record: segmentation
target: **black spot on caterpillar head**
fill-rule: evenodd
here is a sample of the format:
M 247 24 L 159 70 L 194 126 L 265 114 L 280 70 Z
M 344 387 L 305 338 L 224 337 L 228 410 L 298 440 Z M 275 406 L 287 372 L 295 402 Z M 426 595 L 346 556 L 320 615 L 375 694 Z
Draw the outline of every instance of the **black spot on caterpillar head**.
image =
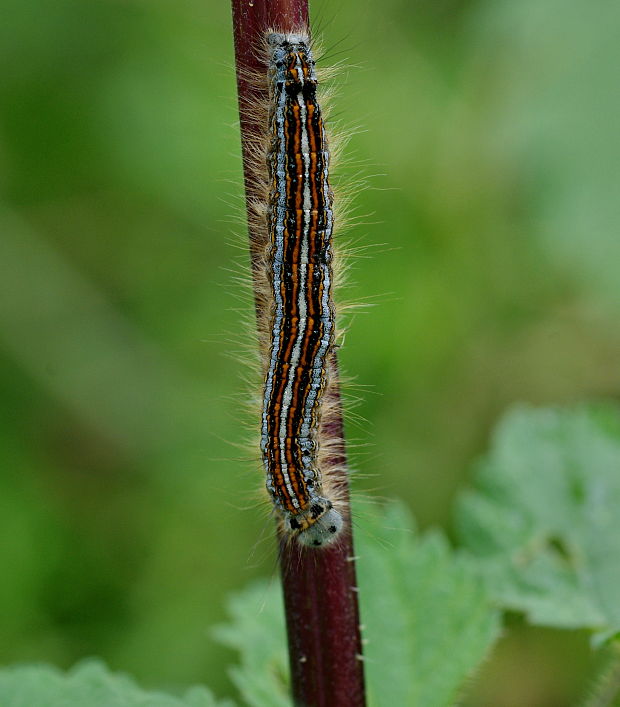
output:
M 322 505 L 318 504 L 313 504 L 310 509 L 311 516 L 313 519 L 317 519 L 320 515 L 322 515 L 325 509 L 324 509 Z

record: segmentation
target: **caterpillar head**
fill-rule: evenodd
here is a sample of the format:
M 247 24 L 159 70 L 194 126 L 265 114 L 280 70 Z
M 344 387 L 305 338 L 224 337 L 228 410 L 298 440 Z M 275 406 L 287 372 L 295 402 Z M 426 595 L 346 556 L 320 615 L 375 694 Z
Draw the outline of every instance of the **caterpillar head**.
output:
M 308 511 L 298 516 L 292 516 L 286 520 L 286 524 L 295 535 L 298 542 L 303 546 L 315 548 L 327 546 L 337 540 L 344 526 L 343 516 L 332 506 L 331 502 L 321 498 L 313 502 Z

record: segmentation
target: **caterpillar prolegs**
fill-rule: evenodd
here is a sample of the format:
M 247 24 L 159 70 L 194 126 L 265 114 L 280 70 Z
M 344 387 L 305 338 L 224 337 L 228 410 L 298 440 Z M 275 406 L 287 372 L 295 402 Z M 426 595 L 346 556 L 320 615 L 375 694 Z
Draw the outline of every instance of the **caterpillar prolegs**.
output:
M 332 259 L 333 197 L 329 182 L 330 155 L 326 140 L 321 110 L 317 101 L 317 78 L 308 36 L 302 33 L 267 32 L 269 90 L 267 163 L 268 189 L 266 216 L 268 241 L 265 259 L 267 301 L 271 301 L 262 418 L 261 445 L 263 463 L 267 477 L 266 485 L 282 522 L 283 530 L 304 545 L 315 547 L 327 545 L 337 539 L 344 525 L 343 516 L 335 506 L 336 497 L 319 465 L 319 431 L 328 371 L 328 361 L 334 345 L 334 307 L 332 297 Z

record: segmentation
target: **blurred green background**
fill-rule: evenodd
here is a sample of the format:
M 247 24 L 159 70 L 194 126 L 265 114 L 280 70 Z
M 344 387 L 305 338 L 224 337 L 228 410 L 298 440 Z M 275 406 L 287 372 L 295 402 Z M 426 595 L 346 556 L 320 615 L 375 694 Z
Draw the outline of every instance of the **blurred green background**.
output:
M 207 629 L 224 618 L 225 596 L 257 576 L 276 576 L 269 521 L 254 500 L 263 478 L 246 448 L 244 364 L 232 357 L 252 305 L 240 299 L 235 275 L 245 262 L 241 170 L 229 5 L 208 0 L 0 0 L 0 556 L 0 662 L 45 660 L 64 667 L 94 653 L 150 687 L 206 682 L 222 696 L 232 691 L 224 668 L 235 656 L 212 642 Z M 355 196 L 353 213 L 362 222 L 346 236 L 368 249 L 352 261 L 352 283 L 342 298 L 374 305 L 353 316 L 342 353 L 343 369 L 356 379 L 347 393 L 358 402 L 348 421 L 358 493 L 406 499 L 422 526 L 450 524 L 453 498 L 468 481 L 468 465 L 483 450 L 495 420 L 512 402 L 563 403 L 620 393 L 619 107 L 617 86 L 619 5 L 603 0 L 399 0 L 322 2 L 311 7 L 326 44 L 326 64 L 343 61 L 333 106 L 336 120 L 363 131 L 353 135 L 341 173 L 366 177 L 370 188 Z M 532 630 L 514 616 L 496 652 L 472 685 L 471 705 L 565 706 L 583 688 L 592 663 L 585 634 Z

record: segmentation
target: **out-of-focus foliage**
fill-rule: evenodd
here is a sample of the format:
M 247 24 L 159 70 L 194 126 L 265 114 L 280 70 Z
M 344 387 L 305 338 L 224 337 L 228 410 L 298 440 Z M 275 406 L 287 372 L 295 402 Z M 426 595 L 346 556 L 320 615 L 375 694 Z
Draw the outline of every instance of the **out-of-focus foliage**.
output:
M 446 707 L 453 705 L 466 680 L 486 656 L 499 634 L 499 617 L 480 579 L 475 562 L 453 553 L 441 533 L 434 531 L 423 537 L 418 536 L 409 514 L 398 504 L 392 504 L 382 513 L 364 513 L 360 519 L 357 538 L 358 581 L 366 642 L 365 663 L 369 704 L 375 707 L 388 707 L 395 704 Z M 233 599 L 230 606 L 233 623 L 217 629 L 216 636 L 241 653 L 241 666 L 232 669 L 232 678 L 250 707 L 287 707 L 290 703 L 283 609 L 279 587 L 272 583 L 269 587 L 261 583 Z
M 475 475 L 475 489 L 464 494 L 459 506 L 458 525 L 464 544 L 486 569 L 489 588 L 503 607 L 524 612 L 532 623 L 565 628 L 587 628 L 597 631 L 599 640 L 620 632 L 620 473 L 620 416 L 617 409 L 603 407 L 570 411 L 517 409 L 505 418 L 495 434 L 491 451 Z
M 620 248 L 617 225 L 620 219 L 620 202 L 616 197 L 620 189 L 620 142 L 614 134 L 620 112 L 620 95 L 612 89 L 618 56 L 619 9 L 614 3 L 600 3 L 594 13 L 588 3 L 557 0 L 511 2 L 498 0 L 483 15 L 479 32 L 482 50 L 501 42 L 505 72 L 501 77 L 506 83 L 499 122 L 492 129 L 492 144 L 523 164 L 522 176 L 532 199 L 532 216 L 549 260 L 567 273 L 598 306 L 605 305 L 617 313 L 620 306 L 620 279 L 618 275 Z
M 194 707 L 233 707 L 232 702 L 217 702 L 205 688 L 201 687 L 190 688 L 184 697 L 174 697 L 158 693 L 148 693 L 138 688 L 132 680 L 125 676 L 112 674 L 98 662 L 91 661 L 77 666 L 65 675 L 53 668 L 46 666 L 28 666 L 0 669 L 0 703 L 5 707 L 27 707 L 38 705 L 49 707 Z
M 146 685 L 206 683 L 222 696 L 234 690 L 223 669 L 233 658 L 208 639 L 208 626 L 223 620 L 226 593 L 274 570 L 270 523 L 255 501 L 262 482 L 255 447 L 243 448 L 246 392 L 238 377 L 246 365 L 226 356 L 245 336 L 237 309 L 251 316 L 252 302 L 240 303 L 233 271 L 248 260 L 243 250 L 242 193 L 229 7 L 209 0 L 2 0 L 0 28 L 0 303 L 0 663 L 44 660 L 66 668 L 85 655 L 100 654 L 114 670 L 128 671 Z M 334 119 L 365 130 L 353 136 L 340 173 L 368 176 L 371 188 L 355 197 L 362 224 L 345 236 L 372 247 L 353 261 L 352 285 L 342 298 L 376 304 L 352 320 L 342 351 L 343 367 L 361 386 L 348 392 L 362 401 L 347 425 L 361 488 L 405 499 L 423 526 L 449 522 L 452 500 L 499 414 L 514 401 L 551 404 L 620 392 L 620 325 L 618 317 L 618 92 L 614 91 L 619 5 L 568 0 L 396 0 L 328 3 L 321 0 L 311 8 L 324 36 L 326 65 L 344 60 L 333 101 Z M 486 703 L 495 706 L 565 704 L 588 670 L 587 635 L 542 633 L 515 626 L 483 673 Z
M 230 668 L 231 678 L 246 704 L 252 707 L 290 707 L 290 697 L 288 656 L 281 587 L 275 582 L 258 582 L 228 600 L 229 623 L 214 627 L 213 636 L 222 643 L 239 652 L 239 665 Z
M 587 627 L 608 638 L 618 632 L 617 593 L 620 558 L 616 516 L 620 462 L 620 415 L 616 407 L 600 406 L 572 411 L 515 409 L 500 423 L 491 451 L 475 477 L 475 490 L 464 493 L 459 505 L 459 529 L 469 553 L 453 551 L 440 531 L 430 531 L 420 537 L 405 507 L 392 502 L 381 514 L 372 509 L 357 513 L 358 580 L 364 625 L 366 674 L 369 704 L 378 707 L 396 704 L 451 707 L 465 690 L 466 679 L 475 672 L 500 636 L 499 607 L 524 611 L 531 623 L 569 628 Z M 230 622 L 215 629 L 213 636 L 239 653 L 237 665 L 230 669 L 230 676 L 247 707 L 285 707 L 290 704 L 284 614 L 279 585 L 260 582 L 229 601 Z M 188 694 L 185 702 L 161 695 L 145 695 L 128 679 L 110 675 L 100 664 L 78 668 L 65 677 L 50 668 L 28 667 L 0 670 L 0 701 L 10 707 L 45 700 L 46 704 L 130 705 L 138 702 L 156 705 L 214 705 L 210 693 L 197 689 Z

